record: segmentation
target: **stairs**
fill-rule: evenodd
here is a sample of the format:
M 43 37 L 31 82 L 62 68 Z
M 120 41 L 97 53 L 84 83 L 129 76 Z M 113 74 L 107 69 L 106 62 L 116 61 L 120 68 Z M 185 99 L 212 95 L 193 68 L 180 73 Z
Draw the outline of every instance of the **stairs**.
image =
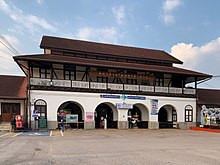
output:
M 0 131 L 11 131 L 11 126 L 10 122 L 2 122 L 0 125 Z

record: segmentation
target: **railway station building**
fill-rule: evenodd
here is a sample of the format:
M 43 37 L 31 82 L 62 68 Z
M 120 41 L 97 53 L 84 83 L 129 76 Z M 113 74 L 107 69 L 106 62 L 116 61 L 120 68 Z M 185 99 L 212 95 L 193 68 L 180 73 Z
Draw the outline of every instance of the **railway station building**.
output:
M 196 125 L 197 84 L 212 77 L 211 75 L 181 68 L 175 67 L 174 64 L 182 64 L 184 63 L 164 51 L 150 49 L 116 45 L 69 39 L 50 36 L 43 36 L 40 46 L 43 50 L 43 54 L 33 54 L 29 55 L 15 56 L 14 59 L 27 76 L 27 120 L 29 127 L 34 128 L 35 124 L 34 112 L 46 120 L 46 127 L 49 129 L 55 129 L 59 127 L 60 122 L 64 121 L 66 125 L 71 128 L 96 129 L 111 128 L 122 129 L 135 128 L 156 129 L 177 127 L 181 129 L 185 129 Z M 188 84 L 194 84 L 190 87 L 187 87 Z

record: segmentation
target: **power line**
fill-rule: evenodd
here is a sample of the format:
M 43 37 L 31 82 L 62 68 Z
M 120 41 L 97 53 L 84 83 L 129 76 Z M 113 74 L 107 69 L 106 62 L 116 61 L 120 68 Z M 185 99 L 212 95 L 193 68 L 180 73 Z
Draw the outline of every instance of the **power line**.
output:
M 0 50 L 2 52 L 8 55 L 13 56 L 11 53 L 4 50 Z M 0 57 L 1 57 L 1 56 L 0 55 Z
M 0 34 L 0 39 L 1 37 L 2 41 L 0 41 L 5 47 L 13 53 L 13 54 L 18 55 L 20 54 L 8 41 L 5 37 Z
M 209 84 L 205 83 L 204 82 L 205 85 L 211 87 L 211 88 L 215 88 L 215 87 Z
M 14 54 L 16 55 L 15 51 L 14 53 L 13 50 L 10 49 L 6 44 L 1 41 L 0 42 L 1 43 L 10 51 Z
M 17 54 L 20 54 L 8 41 L 4 36 L 0 34 L 0 38 L 2 38 L 5 43 Z
M 219 78 L 220 76 L 220 75 L 215 75 L 217 76 L 213 76 L 213 78 Z

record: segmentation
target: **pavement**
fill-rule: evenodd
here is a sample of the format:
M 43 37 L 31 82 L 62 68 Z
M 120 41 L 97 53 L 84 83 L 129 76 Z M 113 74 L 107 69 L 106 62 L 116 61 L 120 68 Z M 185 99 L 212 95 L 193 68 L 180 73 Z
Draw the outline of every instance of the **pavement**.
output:
M 219 154 L 220 146 L 219 144 L 220 134 L 207 132 L 188 130 L 167 129 L 155 130 L 143 130 L 139 129 L 135 130 L 125 130 L 109 129 L 107 130 L 66 130 L 62 135 L 60 131 L 56 130 L 51 132 L 35 134 L 37 132 L 33 132 L 31 135 L 27 133 L 22 133 L 18 135 L 12 134 L 6 136 L 0 137 L 0 165 L 9 165 L 14 164 L 19 165 L 28 164 L 35 165 L 39 164 L 43 165 L 52 164 L 57 164 L 85 165 L 89 164 L 94 165 L 135 165 L 141 164 L 160 165 L 166 164 L 181 165 L 189 164 L 192 165 L 205 165 L 209 164 L 216 165 L 220 165 L 220 159 Z

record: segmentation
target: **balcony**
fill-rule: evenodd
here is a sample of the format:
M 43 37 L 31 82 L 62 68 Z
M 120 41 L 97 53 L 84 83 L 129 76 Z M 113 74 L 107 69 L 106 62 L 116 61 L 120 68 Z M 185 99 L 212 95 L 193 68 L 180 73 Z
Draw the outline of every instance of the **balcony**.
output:
M 196 93 L 196 89 L 186 88 L 165 87 L 155 86 L 138 85 L 120 84 L 109 83 L 91 82 L 80 81 L 64 80 L 55 80 L 36 78 L 31 78 L 30 80 L 30 84 L 31 86 L 48 88 L 52 89 L 53 88 L 60 88 L 65 89 L 63 88 L 70 89 L 75 89 L 94 90 L 98 90 L 101 92 L 111 91 L 120 92 L 142 94 L 162 95 L 166 95 L 167 96 L 172 95 L 176 96 L 176 95 L 180 96 L 185 97 L 189 96 L 194 97 Z

